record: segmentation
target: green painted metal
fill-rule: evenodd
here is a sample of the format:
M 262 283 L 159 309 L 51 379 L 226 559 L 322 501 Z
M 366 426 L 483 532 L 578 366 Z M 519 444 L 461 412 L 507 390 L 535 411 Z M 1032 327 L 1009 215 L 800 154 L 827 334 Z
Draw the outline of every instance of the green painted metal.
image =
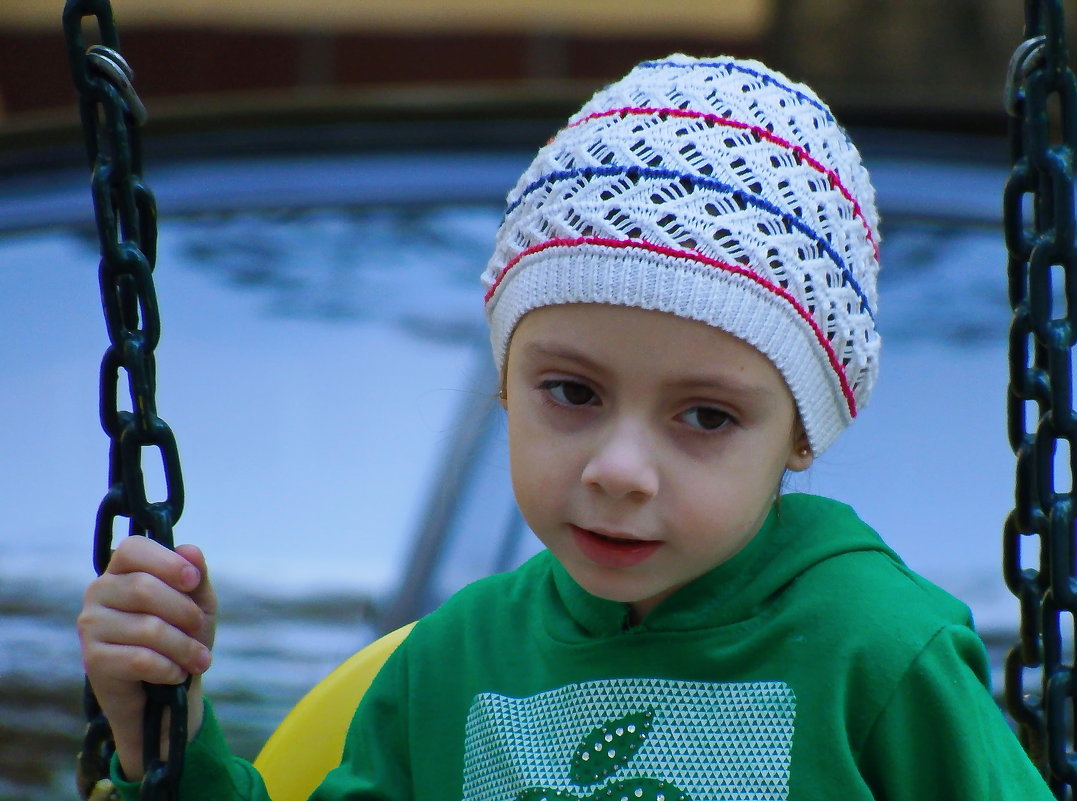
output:
M 109 344 L 102 359 L 100 374 L 100 421 L 109 441 L 108 489 L 98 508 L 94 535 L 93 564 L 98 576 L 106 570 L 111 555 L 114 529 L 118 518 L 127 518 L 129 535 L 144 535 L 173 548 L 173 527 L 183 511 L 183 486 L 176 440 L 170 428 L 157 414 L 155 397 L 156 375 L 154 351 L 160 338 L 160 321 L 152 274 L 156 257 L 156 207 L 153 194 L 142 178 L 140 127 L 147 114 L 132 85 L 133 73 L 121 55 L 109 0 L 68 0 L 62 17 L 92 174 L 92 195 L 100 248 L 99 283 Z M 141 798 L 147 801 L 175 799 L 187 740 L 186 686 L 147 686 Z M 79 767 L 79 789 L 87 798 L 97 780 L 108 775 L 108 762 L 114 749 L 108 725 L 87 682 L 85 703 L 89 724 Z M 159 501 L 149 500 L 142 465 L 146 449 L 155 449 L 162 461 L 166 498 Z M 82 31 L 85 18 L 94 18 L 100 43 L 87 47 Z M 163 724 L 168 711 L 168 760 L 161 759 Z M 131 410 L 122 409 L 119 390 L 125 378 Z
M 1015 505 L 1004 526 L 1004 577 L 1021 604 L 1021 639 L 1007 656 L 1005 698 L 1027 752 L 1045 773 L 1057 798 L 1072 798 L 1077 785 L 1074 726 L 1077 691 L 1072 653 L 1077 612 L 1077 583 L 1074 546 L 1075 495 L 1074 474 L 1077 467 L 1077 416 L 1073 408 L 1072 351 L 1077 333 L 1077 255 L 1074 248 L 1074 150 L 1077 145 L 1077 85 L 1069 67 L 1061 0 L 1027 0 L 1024 39 L 1011 61 L 1006 90 L 1006 106 L 1010 116 L 1012 170 L 1005 187 L 1004 210 L 1012 318 L 1010 333 L 1010 382 L 1008 396 L 1008 436 L 1016 457 Z

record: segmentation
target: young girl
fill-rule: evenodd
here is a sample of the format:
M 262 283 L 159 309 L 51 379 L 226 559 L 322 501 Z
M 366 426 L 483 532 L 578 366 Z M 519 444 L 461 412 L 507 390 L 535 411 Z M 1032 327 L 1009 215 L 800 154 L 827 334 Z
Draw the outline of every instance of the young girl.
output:
M 677 56 L 644 64 L 593 97 L 539 153 L 512 193 L 485 275 L 485 305 L 507 413 L 513 484 L 523 516 L 547 549 L 517 570 L 472 584 L 422 621 L 387 662 L 355 713 L 340 767 L 328 775 L 314 798 L 536 801 L 543 799 L 833 799 L 1049 801 L 1052 795 L 1011 734 L 987 690 L 987 657 L 965 606 L 909 570 L 847 506 L 815 496 L 777 494 L 785 472 L 805 470 L 861 411 L 876 379 L 880 339 L 875 327 L 878 240 L 874 193 L 854 145 L 812 91 L 755 62 Z M 183 799 L 261 799 L 266 793 L 253 767 L 229 754 L 198 679 L 209 665 L 215 605 L 204 560 L 192 545 L 173 553 L 144 538 L 128 538 L 87 594 L 79 625 L 87 672 L 118 741 L 114 777 L 124 797 L 134 799 L 140 770 L 142 682 L 178 682 L 193 673 Z

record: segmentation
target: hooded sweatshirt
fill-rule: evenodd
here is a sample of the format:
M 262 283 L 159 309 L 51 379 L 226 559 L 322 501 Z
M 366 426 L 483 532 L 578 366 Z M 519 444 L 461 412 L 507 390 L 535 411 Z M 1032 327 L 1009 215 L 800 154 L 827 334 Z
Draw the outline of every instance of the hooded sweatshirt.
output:
M 638 625 L 631 624 L 627 605 L 591 596 L 545 551 L 516 570 L 471 584 L 421 621 L 387 662 L 363 699 L 349 730 L 341 765 L 328 775 L 313 799 L 390 799 L 487 801 L 717 799 L 743 801 L 830 799 L 1052 801 L 1053 796 L 1018 744 L 989 694 L 987 656 L 964 605 L 910 570 L 846 505 L 808 495 L 783 495 L 757 535 L 735 556 L 665 599 Z M 190 748 L 181 784 L 181 799 L 264 799 L 266 794 L 252 766 L 229 755 L 211 713 Z

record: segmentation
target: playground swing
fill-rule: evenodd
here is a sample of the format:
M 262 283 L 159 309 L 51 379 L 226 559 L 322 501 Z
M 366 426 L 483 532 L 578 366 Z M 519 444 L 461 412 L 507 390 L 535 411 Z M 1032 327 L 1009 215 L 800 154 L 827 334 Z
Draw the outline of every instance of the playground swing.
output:
M 1062 799 L 1077 785 L 1077 761 L 1070 713 L 1077 695 L 1077 675 L 1064 654 L 1061 614 L 1077 615 L 1077 579 L 1072 555 L 1077 486 L 1055 492 L 1055 457 L 1060 441 L 1071 443 L 1077 434 L 1077 416 L 1072 407 L 1072 349 L 1077 328 L 1077 287 L 1073 163 L 1077 139 L 1077 83 L 1068 65 L 1061 0 L 1026 2 L 1025 38 L 1011 61 L 1006 95 L 1013 165 L 1004 200 L 1012 310 L 1009 409 L 1009 439 L 1017 458 L 1016 503 L 1004 530 L 1004 572 L 1007 584 L 1021 602 L 1021 640 L 1006 659 L 1006 700 L 1030 757 L 1050 776 L 1052 790 Z M 93 176 L 93 198 L 101 248 L 100 273 L 104 311 L 110 342 L 101 366 L 101 423 L 110 440 L 109 488 L 99 507 L 94 536 L 94 566 L 99 575 L 107 568 L 116 517 L 128 518 L 130 534 L 144 535 L 172 548 L 172 528 L 182 512 L 183 494 L 177 448 L 172 432 L 156 413 L 153 351 L 160 334 L 152 276 L 157 236 L 153 194 L 142 180 L 139 128 L 146 113 L 131 84 L 132 72 L 121 56 L 109 0 L 67 0 L 64 27 Z M 316 686 L 292 710 L 264 746 L 255 763 L 276 801 L 302 801 L 337 763 L 352 714 L 379 668 L 410 631 L 412 624 L 393 631 L 354 655 Z M 187 738 L 185 686 L 147 687 L 145 775 L 142 798 L 156 801 L 176 798 Z M 113 748 L 107 723 L 87 684 L 85 705 L 89 722 L 79 770 L 80 790 L 85 798 L 108 799 L 108 764 Z M 163 461 L 167 493 L 165 501 L 148 502 L 140 465 L 145 447 L 157 447 Z M 1038 570 L 1021 565 L 1022 541 L 1037 536 L 1041 558 Z M 1053 266 L 1064 267 L 1067 302 L 1058 311 L 1051 282 Z M 102 44 L 85 48 L 81 28 L 84 17 L 96 17 Z M 117 403 L 120 370 L 126 375 L 133 411 L 119 411 Z M 156 751 L 166 710 L 171 716 L 168 761 Z M 1037 672 L 1042 693 L 1038 697 L 1024 688 L 1029 672 Z M 1038 413 L 1029 426 L 1027 406 L 1035 401 Z M 1071 444 L 1070 475 L 1077 463 Z
M 329 771 L 338 765 L 348 725 L 359 702 L 383 663 L 407 636 L 414 622 L 390 632 L 353 655 L 317 684 L 299 701 L 269 738 L 254 763 L 265 782 L 270 796 L 276 801 L 305 801 Z

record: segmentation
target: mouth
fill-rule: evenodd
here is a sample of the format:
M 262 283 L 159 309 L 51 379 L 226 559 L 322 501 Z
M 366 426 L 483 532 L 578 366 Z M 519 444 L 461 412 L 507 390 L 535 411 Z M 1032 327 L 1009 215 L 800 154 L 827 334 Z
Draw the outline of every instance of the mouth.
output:
M 659 540 L 650 540 L 592 530 L 570 525 L 574 542 L 586 558 L 600 566 L 618 568 L 631 567 L 641 563 L 655 553 L 663 542 Z

